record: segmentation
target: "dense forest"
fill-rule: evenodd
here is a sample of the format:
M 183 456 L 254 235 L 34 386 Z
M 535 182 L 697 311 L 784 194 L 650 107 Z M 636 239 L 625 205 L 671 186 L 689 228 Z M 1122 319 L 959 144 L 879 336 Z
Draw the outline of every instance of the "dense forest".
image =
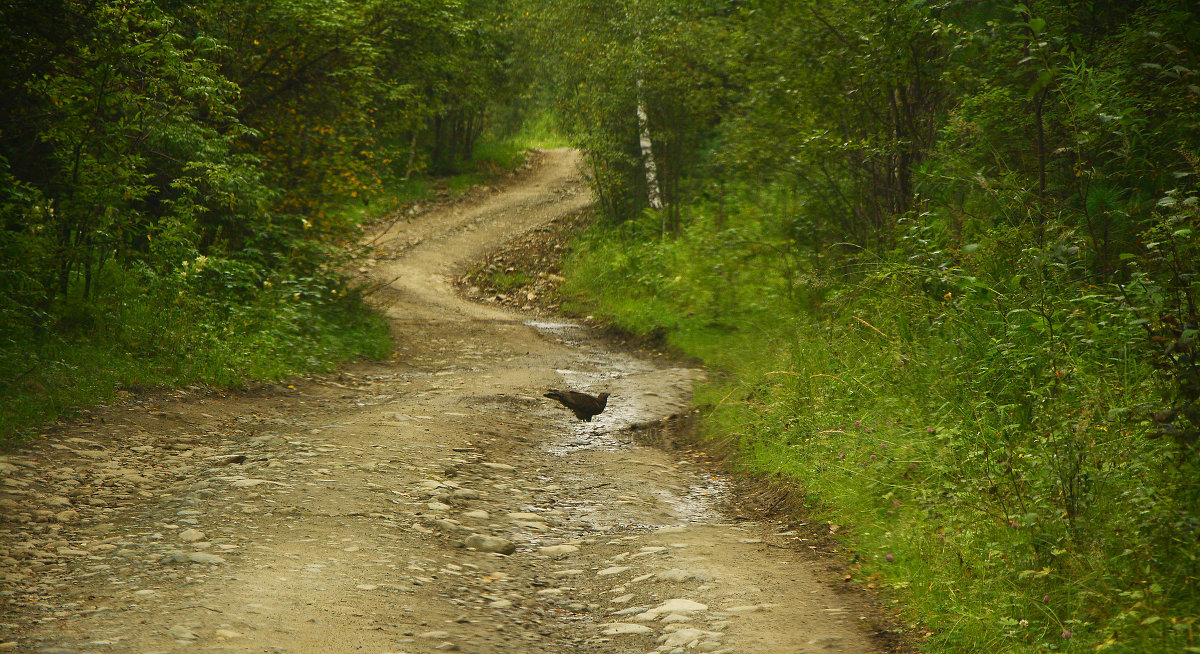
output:
M 331 365 L 354 355 L 388 353 L 387 328 L 340 273 L 362 220 L 442 176 L 469 171 L 479 139 L 548 120 L 585 155 L 596 220 L 576 239 L 566 264 L 570 305 L 703 360 L 714 373 L 698 394 L 704 437 L 727 448 L 741 468 L 796 489 L 836 546 L 854 552 L 852 582 L 880 592 L 927 651 L 1200 652 L 1200 362 L 1200 7 L 1190 0 L 889 1 L 879 0 L 200 0 L 26 0 L 4 4 L 0 34 L 0 378 L 5 438 L 78 405 L 143 385 L 233 382 Z
M 23 0 L 4 4 L 0 40 L 0 331 L 0 433 L 6 438 L 67 409 L 110 397 L 115 389 L 171 384 L 228 383 L 322 366 L 362 353 L 379 356 L 390 351 L 386 328 L 338 273 L 368 202 L 378 209 L 428 192 L 428 175 L 467 171 L 487 108 L 508 93 L 503 69 L 507 50 L 491 3 L 430 0 L 326 1 Z
M 857 582 L 887 592 L 924 631 L 928 651 L 1200 651 L 1196 630 L 1200 544 L 1200 368 L 1196 359 L 1200 290 L 1200 5 L 1190 1 L 867 2 L 569 0 L 540 3 L 524 27 L 543 63 L 537 76 L 590 165 L 599 219 L 574 247 L 568 279 L 578 306 L 704 359 L 718 375 L 700 394 L 705 437 L 729 447 L 745 467 L 802 490 L 831 536 L 856 550 Z

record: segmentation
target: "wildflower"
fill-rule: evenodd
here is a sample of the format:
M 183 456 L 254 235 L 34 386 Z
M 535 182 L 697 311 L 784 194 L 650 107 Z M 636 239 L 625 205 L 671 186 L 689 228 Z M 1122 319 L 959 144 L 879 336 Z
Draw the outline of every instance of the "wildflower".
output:
M 887 553 L 885 556 L 886 561 L 890 562 L 889 563 L 894 561 L 894 555 L 891 553 Z
M 901 506 L 901 501 L 897 499 L 893 499 L 892 503 L 893 503 L 894 506 Z
M 840 453 L 838 456 L 839 459 L 845 459 L 846 457 L 846 453 Z
M 1061 634 L 1062 639 L 1068 639 L 1072 638 L 1073 634 L 1070 630 L 1064 629 Z
M 936 429 L 931 427 L 927 428 L 926 427 L 926 432 L 930 434 L 932 434 L 936 433 Z
M 1043 598 L 1043 602 L 1049 602 L 1050 597 L 1047 593 Z
M 877 460 L 877 456 L 874 454 L 870 455 L 870 457 L 871 461 Z
M 857 420 L 854 422 L 855 426 L 861 427 L 862 425 L 861 421 Z

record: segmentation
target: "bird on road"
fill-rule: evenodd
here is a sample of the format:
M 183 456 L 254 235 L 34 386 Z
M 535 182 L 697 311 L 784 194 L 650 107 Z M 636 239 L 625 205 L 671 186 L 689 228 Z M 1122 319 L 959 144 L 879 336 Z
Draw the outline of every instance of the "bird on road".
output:
M 572 391 L 564 391 L 556 389 L 551 389 L 543 396 L 548 398 L 556 400 L 572 411 L 578 419 L 590 422 L 592 417 L 603 412 L 606 406 L 609 393 L 601 393 L 597 396 L 593 396 L 583 393 Z

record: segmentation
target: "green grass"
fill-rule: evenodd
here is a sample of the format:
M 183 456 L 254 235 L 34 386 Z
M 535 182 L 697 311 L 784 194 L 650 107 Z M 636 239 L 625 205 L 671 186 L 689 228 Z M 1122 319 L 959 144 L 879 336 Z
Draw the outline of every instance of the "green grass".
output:
M 383 358 L 390 353 L 392 345 L 386 322 L 352 294 L 329 302 L 317 303 L 266 290 L 251 302 L 240 306 L 192 301 L 176 303 L 162 294 L 141 291 L 108 298 L 111 304 L 121 305 L 119 316 L 111 314 L 103 321 L 60 331 L 58 335 L 10 341 L 0 352 L 0 450 L 8 449 L 37 435 L 40 426 L 59 418 L 70 418 L 83 408 L 113 400 L 119 390 L 206 384 L 222 388 L 256 380 L 279 380 L 298 373 L 332 370 L 337 364 L 360 357 Z
M 674 349 L 707 362 L 713 379 L 696 389 L 696 404 L 703 409 L 702 436 L 733 450 L 739 470 L 791 484 L 809 503 L 809 521 L 839 526 L 831 536 L 855 553 L 854 584 L 869 585 L 902 608 L 901 615 L 928 652 L 1172 652 L 1196 645 L 1197 561 L 1191 537 L 1190 470 L 1175 464 L 1168 444 L 1145 438 L 1143 428 L 1122 413 L 1154 397 L 1153 371 L 1128 346 L 1138 335 L 1113 317 L 1104 330 L 1092 330 L 1077 317 L 1099 314 L 1105 306 L 1093 291 L 1030 276 L 1010 290 L 997 279 L 988 292 L 971 291 L 977 277 L 948 275 L 949 289 L 929 287 L 909 264 L 875 264 L 858 275 L 840 276 L 805 268 L 780 271 L 776 248 L 760 247 L 774 236 L 746 214 L 737 234 L 716 232 L 699 207 L 689 230 L 673 241 L 651 236 L 655 225 L 595 226 L 579 238 L 565 264 L 565 310 L 602 316 L 620 329 L 659 336 Z M 1052 340 L 1010 310 L 1036 301 L 1057 326 Z
M 490 274 L 487 278 L 489 285 L 503 292 L 507 292 L 515 288 L 519 288 L 527 284 L 532 280 L 525 273 L 520 271 L 514 272 L 505 272 L 501 271 Z

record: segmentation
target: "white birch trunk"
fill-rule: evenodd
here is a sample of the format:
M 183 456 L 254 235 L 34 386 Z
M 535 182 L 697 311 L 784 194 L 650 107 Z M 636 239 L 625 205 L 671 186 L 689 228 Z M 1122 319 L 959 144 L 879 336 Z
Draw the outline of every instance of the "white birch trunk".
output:
M 652 149 L 652 144 L 648 124 L 648 119 L 641 96 L 640 90 L 642 86 L 641 80 L 637 80 L 638 91 L 637 114 L 640 131 L 640 146 L 644 162 L 648 195 L 648 203 L 655 211 L 663 208 L 657 176 L 657 171 Z

